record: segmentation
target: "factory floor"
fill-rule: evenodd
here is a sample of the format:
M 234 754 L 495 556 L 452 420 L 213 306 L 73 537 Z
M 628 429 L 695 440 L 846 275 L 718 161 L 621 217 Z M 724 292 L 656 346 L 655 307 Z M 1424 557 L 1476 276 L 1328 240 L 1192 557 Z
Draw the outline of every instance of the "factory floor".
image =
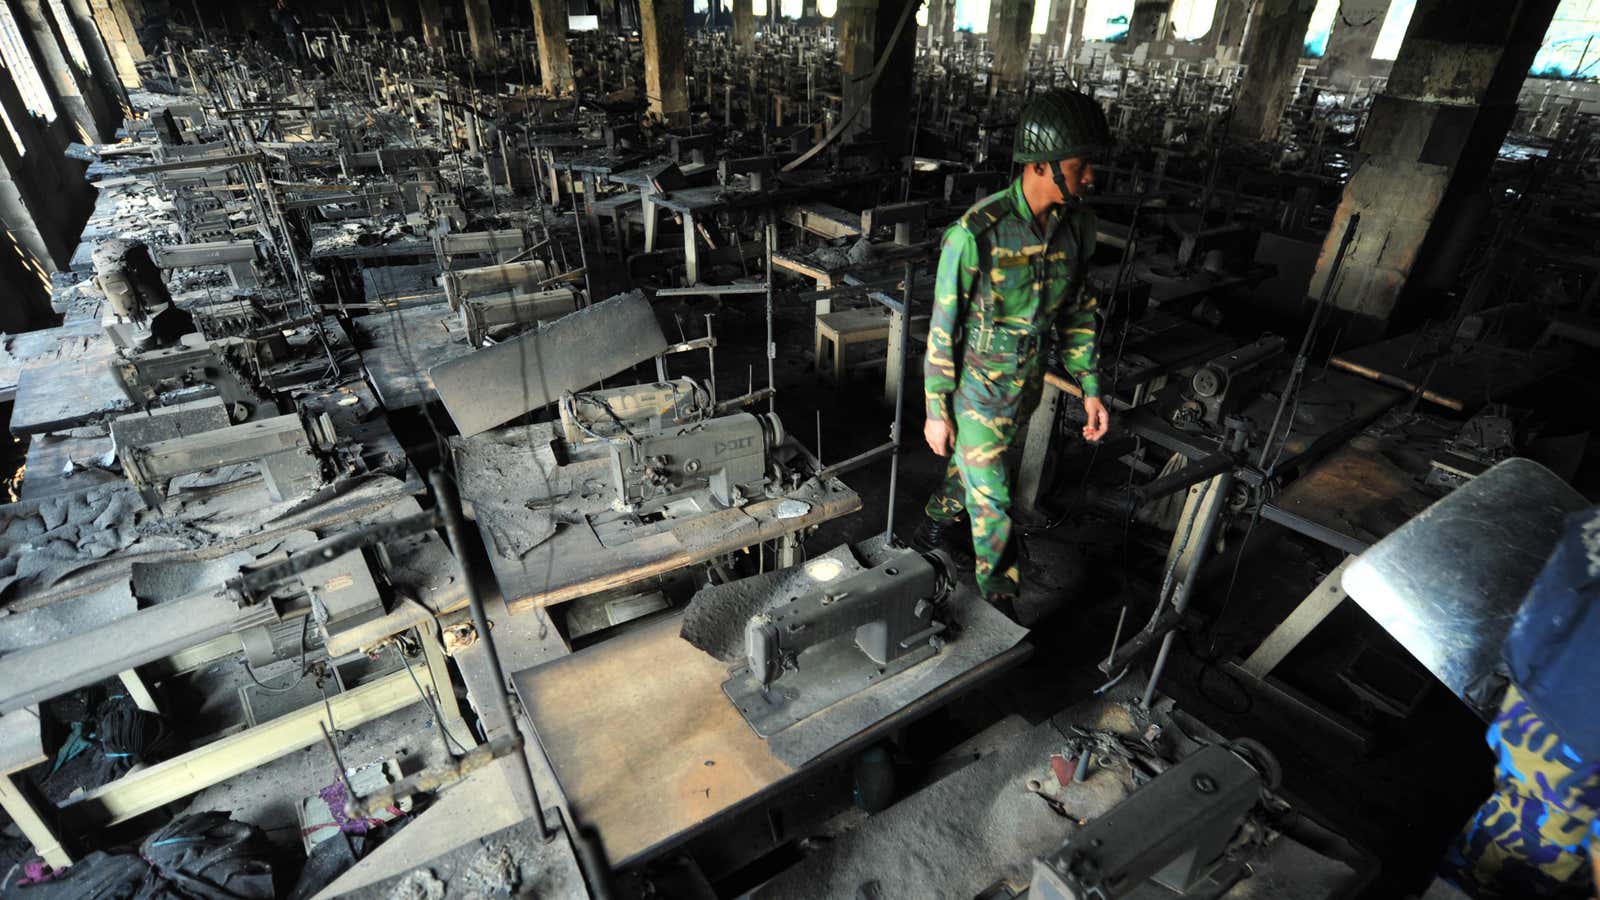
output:
M 1221 552 L 1205 567 L 1193 601 L 1200 625 L 1181 634 L 1160 689 L 1222 736 L 1258 738 L 1276 753 L 1284 768 L 1284 792 L 1298 810 L 1372 854 L 1379 866 L 1363 897 L 1403 897 L 1424 891 L 1447 842 L 1490 789 L 1491 757 L 1483 741 L 1483 727 L 1445 688 L 1433 682 L 1403 719 L 1373 711 L 1338 676 L 1365 647 L 1387 660 L 1409 658 L 1351 602 L 1339 609 L 1278 667 L 1278 679 L 1362 726 L 1371 740 L 1361 749 L 1306 728 L 1303 719 L 1247 691 L 1222 663 L 1244 658 L 1342 556 L 1263 521 L 1244 539 L 1245 522 L 1238 522 Z M 1086 699 L 1105 679 L 1094 666 L 1108 651 L 1125 604 L 1127 633 L 1142 625 L 1154 605 L 1169 534 L 1079 511 L 1052 529 L 1025 532 L 1023 570 L 1028 586 L 1018 608 L 1036 651 L 1021 666 L 908 729 L 888 749 L 896 795 L 904 796 L 964 763 L 975 735 L 987 733 L 1003 744 L 1008 721 L 1040 722 Z M 794 834 L 872 826 L 861 809 L 862 763 L 823 773 L 798 796 L 772 804 L 689 848 L 723 896 L 749 889 L 806 853 L 814 842 L 788 840 Z M 814 449 L 819 410 L 824 462 L 843 459 L 885 440 L 894 411 L 882 402 L 882 368 L 866 368 L 838 390 L 811 368 L 808 311 L 780 309 L 777 318 L 779 413 L 789 431 Z M 920 359 L 913 359 L 906 397 L 907 451 L 898 470 L 895 531 L 905 541 L 920 521 L 922 503 L 942 478 L 945 463 L 921 445 Z M 812 554 L 882 532 L 889 503 L 890 468 L 886 461 L 850 473 L 845 480 L 862 495 L 863 512 L 825 526 L 806 541 Z M 730 303 L 718 313 L 718 370 L 724 379 L 743 365 L 734 347 L 760 347 L 760 306 L 733 308 Z M 1079 449 L 1062 462 L 1070 484 L 1119 484 L 1127 471 L 1112 460 L 1095 460 Z M 958 559 L 970 575 L 970 553 Z M 723 395 L 743 392 L 742 380 Z

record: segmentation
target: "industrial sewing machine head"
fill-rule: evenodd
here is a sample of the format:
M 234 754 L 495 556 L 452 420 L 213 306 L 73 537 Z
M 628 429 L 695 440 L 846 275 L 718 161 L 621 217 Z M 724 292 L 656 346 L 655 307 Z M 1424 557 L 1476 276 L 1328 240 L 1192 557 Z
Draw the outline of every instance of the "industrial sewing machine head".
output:
M 897 548 L 875 566 L 753 616 L 746 626 L 746 662 L 750 676 L 764 692 L 788 672 L 797 673 L 796 681 L 808 681 L 812 675 L 832 677 L 831 666 L 819 664 L 827 653 L 807 655 L 809 651 L 848 637 L 858 653 L 844 658 L 877 673 L 871 680 L 902 669 L 937 653 L 944 643 L 947 623 L 938 615 L 954 584 L 954 563 L 941 551 L 925 554 L 913 549 Z M 806 665 L 814 657 L 819 666 Z
M 276 411 L 249 371 L 254 343 L 236 338 L 208 341 L 192 333 L 186 341 L 176 346 L 142 351 L 124 350 L 111 360 L 112 375 L 128 398 L 145 409 L 160 401 L 164 394 L 184 392 L 209 385 L 224 402 L 232 421 L 243 421 L 264 406 Z
M 1172 414 L 1173 424 L 1180 429 L 1221 431 L 1228 416 L 1243 409 L 1255 396 L 1273 370 L 1270 363 L 1283 353 L 1286 345 L 1283 336 L 1268 334 L 1255 341 L 1210 360 L 1197 368 L 1182 392 L 1182 403 Z
M 113 239 L 98 243 L 91 257 L 95 275 L 94 280 L 110 307 L 114 321 L 106 325 L 106 330 L 118 346 L 148 349 L 170 346 L 194 329 L 193 316 L 175 305 L 148 247 L 141 241 Z
M 617 438 L 627 431 L 655 431 L 676 424 L 687 424 L 707 417 L 713 412 L 709 393 L 691 378 L 683 377 L 675 380 L 563 394 L 558 405 L 563 434 L 569 445 Z
M 306 421 L 297 412 L 285 415 L 189 433 L 179 430 L 176 436 L 166 437 L 157 429 L 151 429 L 149 442 L 118 446 L 118 455 L 126 476 L 151 508 L 159 508 L 171 478 L 249 462 L 256 463 L 270 498 L 276 502 L 290 499 L 320 487 L 324 480 L 322 457 L 332 450 L 337 440 L 330 417 L 324 412 Z M 123 419 L 146 416 L 139 412 Z
M 1036 860 L 1028 897 L 1039 900 L 1107 900 L 1134 895 L 1152 881 L 1171 891 L 1174 897 L 1219 897 L 1248 873 L 1246 848 L 1265 836 L 1251 819 L 1267 788 L 1273 787 L 1264 776 L 1277 771 L 1275 762 L 1260 746 L 1242 742 L 1238 745 L 1211 744 L 1199 750 L 1135 791 L 1115 807 L 1072 834 L 1055 852 Z
M 674 425 L 648 432 L 633 432 L 613 441 L 609 448 L 611 473 L 619 507 L 636 511 L 647 504 L 704 484 L 714 501 L 724 507 L 739 506 L 765 493 L 774 482 L 769 476 L 769 453 L 785 441 L 783 426 L 774 414 L 739 413 L 682 425 Z

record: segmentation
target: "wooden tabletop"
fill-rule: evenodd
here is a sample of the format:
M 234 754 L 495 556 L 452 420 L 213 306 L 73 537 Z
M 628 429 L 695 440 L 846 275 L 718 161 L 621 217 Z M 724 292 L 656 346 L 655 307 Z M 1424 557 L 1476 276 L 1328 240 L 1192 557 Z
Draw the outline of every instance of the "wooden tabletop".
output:
M 25 362 L 20 371 L 10 426 L 12 434 L 33 434 L 65 429 L 101 419 L 111 413 L 126 411 L 133 406 L 112 374 L 111 364 L 116 355 L 114 345 L 102 332 L 68 336 L 59 342 L 53 350 L 33 357 Z
M 392 410 L 421 406 L 437 399 L 434 384 L 428 372 L 436 365 L 472 352 L 473 348 L 452 328 L 460 319 L 444 302 L 358 317 L 351 320 L 351 329 L 358 346 L 369 383 L 386 408 Z
M 1372 440 L 1363 436 L 1323 459 L 1278 494 L 1263 510 L 1263 517 L 1352 554 L 1359 553 L 1427 507 L 1436 499 L 1420 491 L 1418 475 L 1400 467 Z
M 582 820 L 599 828 L 612 861 L 630 859 L 675 833 L 691 827 L 793 774 L 795 770 L 777 759 L 720 692 L 727 666 L 678 637 L 679 617 L 669 617 L 580 652 L 512 676 L 518 692 L 565 793 Z
M 511 676 L 538 739 L 577 818 L 599 829 L 612 865 L 622 866 L 654 855 L 688 839 L 716 819 L 759 801 L 803 772 L 853 750 L 891 728 L 897 728 L 1026 656 L 1029 645 L 1013 643 L 981 664 L 956 672 L 942 685 L 906 704 L 881 710 L 874 722 L 798 769 L 784 761 L 746 723 L 720 689 L 728 667 L 679 638 L 681 614 L 664 617 L 579 652 Z

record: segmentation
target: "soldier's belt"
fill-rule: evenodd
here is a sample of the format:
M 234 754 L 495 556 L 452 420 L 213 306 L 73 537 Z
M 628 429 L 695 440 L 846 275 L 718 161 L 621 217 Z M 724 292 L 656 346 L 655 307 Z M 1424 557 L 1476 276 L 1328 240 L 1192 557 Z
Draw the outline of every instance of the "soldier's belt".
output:
M 969 345 L 972 350 L 983 353 L 1015 354 L 1021 356 L 1031 354 L 1038 349 L 1041 343 L 1039 335 L 1033 332 L 987 327 L 973 328 L 969 335 Z

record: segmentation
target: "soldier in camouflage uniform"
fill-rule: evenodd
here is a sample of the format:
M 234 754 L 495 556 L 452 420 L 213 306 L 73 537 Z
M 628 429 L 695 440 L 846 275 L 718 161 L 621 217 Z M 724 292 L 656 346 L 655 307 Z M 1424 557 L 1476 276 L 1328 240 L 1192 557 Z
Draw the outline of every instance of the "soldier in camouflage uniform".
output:
M 1039 399 L 1048 342 L 1055 336 L 1064 366 L 1082 387 L 1088 423 L 1082 431 L 1086 440 L 1099 440 L 1110 424 L 1097 377 L 1097 301 L 1083 291 L 1086 266 L 1095 246 L 1095 215 L 1078 201 L 1093 176 L 1089 158 L 1111 143 L 1103 112 L 1092 99 L 1078 92 L 1054 91 L 1035 97 L 1022 112 L 1014 156 L 1024 171 L 1006 190 L 980 201 L 946 232 L 938 268 L 935 301 L 925 359 L 926 439 L 936 455 L 952 457 L 943 484 L 930 499 L 915 542 L 928 549 L 942 542 L 946 528 L 966 511 L 970 519 L 978 586 L 987 600 L 1012 616 L 1020 587 L 1010 513 L 1010 475 L 1004 458 L 1023 420 Z

